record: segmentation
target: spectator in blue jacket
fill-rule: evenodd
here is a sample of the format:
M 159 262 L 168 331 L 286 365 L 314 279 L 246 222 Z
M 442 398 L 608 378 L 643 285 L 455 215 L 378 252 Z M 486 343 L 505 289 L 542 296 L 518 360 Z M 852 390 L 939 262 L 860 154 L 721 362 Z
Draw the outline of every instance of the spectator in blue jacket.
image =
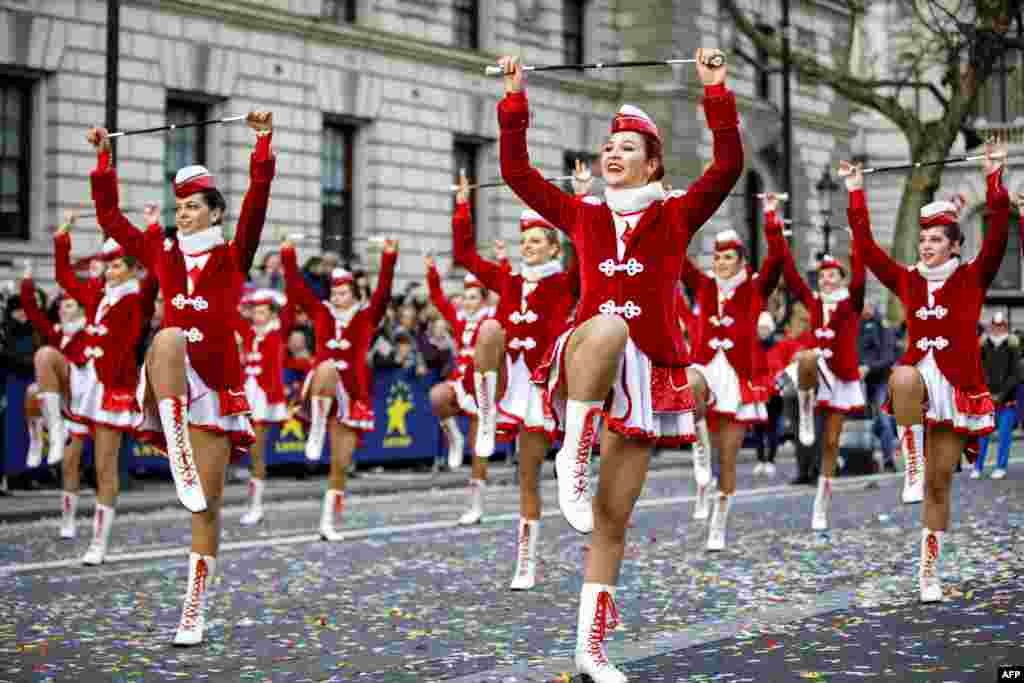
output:
M 860 323 L 858 343 L 861 375 L 865 384 L 865 395 L 873 415 L 872 429 L 879 442 L 882 453 L 884 467 L 888 471 L 896 471 L 894 456 L 896 443 L 895 420 L 882 412 L 881 407 L 888 397 L 888 378 L 891 369 L 897 359 L 897 341 L 894 332 L 885 327 L 876 305 L 872 302 L 865 302 Z
M 1022 355 L 1020 339 L 1015 335 L 1010 335 L 1008 322 L 1003 312 L 997 312 L 993 316 L 981 345 L 981 359 L 988 387 L 996 407 L 996 425 L 999 442 L 999 448 L 996 466 L 990 475 L 992 479 L 1001 479 L 1006 476 L 1013 431 L 1016 425 L 1016 392 L 1021 379 L 1018 373 Z M 978 457 L 971 475 L 972 479 L 981 478 L 991 437 L 987 436 L 982 438 Z

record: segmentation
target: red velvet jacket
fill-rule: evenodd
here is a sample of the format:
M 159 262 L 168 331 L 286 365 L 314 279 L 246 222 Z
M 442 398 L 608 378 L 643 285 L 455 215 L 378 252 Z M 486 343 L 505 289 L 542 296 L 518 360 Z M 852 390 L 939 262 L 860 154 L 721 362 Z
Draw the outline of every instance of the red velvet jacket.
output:
M 298 267 L 294 248 L 282 248 L 281 256 L 285 274 L 287 296 L 290 303 L 306 311 L 314 324 L 317 350 L 313 368 L 325 361 L 334 361 L 346 390 L 355 401 L 369 401 L 371 385 L 367 355 L 378 326 L 385 313 L 391 292 L 397 253 L 384 253 L 377 285 L 368 305 L 359 305 L 347 324 L 336 318 L 332 312 L 333 308 L 317 298 L 306 286 Z
M 785 244 L 781 231 L 781 223 L 768 221 L 765 226 L 768 253 L 758 273 L 753 273 L 747 265 L 747 280 L 735 287 L 731 296 L 720 303 L 718 286 L 716 280 L 700 271 L 687 259 L 683 266 L 682 278 L 688 288 L 693 291 L 699 308 L 698 331 L 692 352 L 694 362 L 704 365 L 710 364 L 719 348 L 724 349 L 726 357 L 741 381 L 741 387 L 763 374 L 760 359 L 760 346 L 757 334 L 757 321 L 767 299 L 776 288 L 783 268 Z
M 576 270 L 563 271 L 543 278 L 536 282 L 533 291 L 524 297 L 523 290 L 527 282 L 522 275 L 512 275 L 497 265 L 480 257 L 476 249 L 468 204 L 459 204 L 453 218 L 454 259 L 481 280 L 487 288 L 500 293 L 500 303 L 495 317 L 506 331 L 506 353 L 514 364 L 521 354 L 531 374 L 542 361 L 547 350 L 567 327 L 574 307 L 579 286 Z
M 241 337 L 243 370 L 246 377 L 255 377 L 257 383 L 264 392 L 269 403 L 283 403 L 286 399 L 283 377 L 285 359 L 287 351 L 287 337 L 292 326 L 292 317 L 290 307 L 285 305 L 278 317 L 272 319 L 260 333 L 250 321 L 238 316 L 238 331 Z
M 87 361 L 92 358 L 98 378 L 106 390 L 103 400 L 105 410 L 121 411 L 130 409 L 134 403 L 134 394 L 139 378 L 136 351 L 147 321 L 147 312 L 151 313 L 157 290 L 157 281 L 150 275 L 143 281 L 133 279 L 117 287 L 113 301 L 107 295 L 107 285 L 103 279 L 78 280 L 70 260 L 71 240 L 68 232 L 59 232 L 54 237 L 56 260 L 56 278 L 59 285 L 85 309 L 87 324 L 85 329 L 86 337 L 83 353 Z
M 84 352 L 88 336 L 84 327 L 69 337 L 63 333 L 61 323 L 52 323 L 40 307 L 36 298 L 34 285 L 31 278 L 26 278 L 21 281 L 20 294 L 23 310 L 34 327 L 44 340 L 45 344 L 58 349 L 64 356 L 68 363 L 83 367 L 87 361 Z
M 976 329 L 987 290 L 994 279 L 1007 248 L 1009 215 L 1009 198 L 1001 179 L 1001 172 L 987 178 L 987 206 L 988 228 L 978 256 L 968 263 L 961 263 L 940 288 L 930 294 L 927 281 L 914 266 L 908 267 L 893 260 L 873 239 L 864 190 L 850 192 L 848 215 L 857 248 L 867 266 L 887 288 L 899 296 L 906 312 L 908 345 L 906 352 L 898 362 L 902 365 L 916 365 L 931 350 L 940 370 L 951 384 L 971 399 L 982 399 L 989 395 L 982 370 Z
M 784 275 L 787 288 L 801 301 L 808 310 L 815 343 L 830 370 L 841 380 L 847 382 L 860 380 L 858 342 L 860 318 L 863 310 L 866 276 L 865 267 L 854 244 L 851 249 L 850 260 L 851 279 L 848 287 L 849 297 L 832 306 L 827 325 L 825 321 L 825 302 L 818 293 L 812 292 L 798 271 L 790 250 L 786 248 Z
M 188 354 L 191 365 L 209 387 L 221 393 L 221 398 L 235 405 L 244 395 L 242 369 L 234 336 L 237 310 L 246 276 L 252 264 L 259 242 L 267 211 L 271 184 L 275 171 L 275 160 L 270 151 L 271 134 L 258 138 L 250 163 L 250 185 L 241 207 L 234 240 L 214 247 L 191 296 L 188 291 L 184 256 L 176 239 L 166 237 L 155 231 L 139 232 L 119 210 L 117 172 L 109 166 L 109 158 L 101 154 L 97 169 L 92 174 L 92 192 L 99 223 L 107 233 L 121 244 L 127 253 L 139 259 L 158 280 L 165 300 L 162 328 L 180 327 L 188 341 Z
M 428 270 L 427 277 L 429 292 L 431 301 L 449 325 L 452 331 L 456 357 L 456 366 L 453 370 L 450 379 L 457 379 L 464 373 L 473 371 L 475 345 L 482 323 L 494 316 L 488 314 L 487 309 L 481 309 L 473 319 L 469 319 L 462 312 L 457 311 L 445 295 L 441 286 L 440 277 L 435 267 Z M 505 267 L 499 263 L 499 267 Z
M 550 183 L 530 165 L 526 141 L 529 113 L 525 92 L 508 95 L 499 104 L 501 175 L 521 200 L 568 234 L 577 252 L 581 282 L 581 296 L 576 315 L 577 325 L 601 313 L 618 314 L 627 321 L 632 341 L 658 366 L 687 366 L 688 356 L 673 302 L 675 284 L 681 279 L 688 243 L 698 228 L 712 216 L 735 184 L 743 169 L 743 153 L 734 96 L 723 86 L 706 87 L 703 105 L 713 137 L 713 164 L 681 197 L 677 193 L 648 207 L 630 236 L 621 262 L 617 252 L 617 237 L 611 209 L 602 202 L 579 202 Z

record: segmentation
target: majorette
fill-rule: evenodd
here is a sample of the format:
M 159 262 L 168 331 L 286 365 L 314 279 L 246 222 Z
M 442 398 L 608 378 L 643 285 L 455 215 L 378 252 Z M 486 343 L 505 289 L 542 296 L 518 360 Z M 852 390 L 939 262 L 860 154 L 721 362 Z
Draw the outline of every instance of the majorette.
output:
M 890 379 L 891 395 L 885 408 L 895 415 L 906 470 L 903 496 L 905 503 L 922 500 L 925 470 L 934 485 L 924 504 L 918 576 L 921 602 L 934 602 L 943 599 L 939 574 L 943 537 L 949 521 L 949 497 L 954 469 L 963 453 L 966 440 L 990 433 L 994 427 L 994 405 L 981 369 L 980 350 L 976 330 L 987 291 L 996 276 L 1008 245 L 1009 198 L 1001 177 L 1007 149 L 1006 141 L 986 143 L 984 166 L 987 190 L 987 229 L 977 258 L 964 264 L 959 255 L 964 236 L 959 225 L 960 205 L 949 201 L 936 201 L 920 209 L 919 262 L 909 268 L 893 260 L 873 239 L 860 166 L 842 162 L 840 170 L 849 191 L 849 219 L 857 249 L 866 265 L 888 289 L 899 296 L 906 314 L 907 351 L 893 369 Z
M 475 456 L 483 461 L 492 454 L 497 430 L 508 436 L 519 434 L 520 519 L 518 524 L 517 563 L 511 586 L 512 590 L 526 590 L 535 586 L 541 505 L 539 486 L 539 469 L 551 444 L 561 434 L 561 427 L 554 412 L 545 409 L 543 388 L 531 382 L 532 373 L 541 369 L 545 355 L 557 337 L 567 328 L 579 291 L 578 269 L 564 270 L 559 259 L 560 245 L 557 230 L 537 212 L 527 209 L 520 216 L 520 254 L 522 258 L 520 273 L 513 275 L 481 258 L 477 252 L 473 233 L 467 191 L 459 190 L 453 227 L 455 259 L 501 296 L 495 319 L 484 323 L 477 341 L 478 366 L 475 373 L 476 395 L 480 413 Z M 472 523 L 479 521 L 482 514 L 482 481 L 476 480 L 474 503 L 459 522 Z M 468 184 L 463 177 L 460 188 Z
M 473 385 L 474 371 L 474 350 L 481 323 L 494 315 L 495 310 L 487 305 L 487 290 L 477 278 L 468 272 L 464 278 L 460 309 L 456 310 L 449 299 L 445 296 L 433 257 L 428 255 L 426 259 L 427 278 L 430 300 L 451 330 L 453 352 L 455 356 L 454 366 L 445 380 L 431 388 L 430 397 L 433 411 L 440 421 L 448 443 L 448 467 L 453 471 L 462 466 L 465 446 L 465 440 L 455 417 L 461 413 L 469 416 L 471 437 L 475 438 L 477 427 L 477 411 Z
M 189 576 L 181 617 L 174 641 L 178 645 L 195 645 L 204 640 L 208 586 L 216 572 L 219 531 L 220 504 L 208 506 L 206 493 L 215 501 L 222 499 L 223 473 L 234 449 L 246 449 L 253 441 L 243 375 L 235 337 L 235 322 L 245 280 L 254 259 L 267 211 L 276 162 L 271 152 L 272 120 L 270 113 L 256 112 L 247 116 L 248 125 L 256 131 L 257 139 L 250 163 L 250 183 L 241 208 L 233 241 L 225 241 L 222 224 L 227 205 L 209 170 L 199 165 L 182 168 L 175 176 L 176 232 L 138 232 L 119 210 L 117 174 L 110 164 L 110 143 L 105 129 L 91 129 L 88 138 L 98 148 L 98 167 L 92 174 L 93 197 L 100 225 L 157 278 L 165 301 L 163 327 L 150 345 L 136 398 L 143 411 L 136 429 L 140 437 L 166 449 L 180 501 L 193 513 Z M 196 454 L 204 461 L 198 468 Z
M 699 494 L 694 516 L 700 518 L 711 517 L 706 548 L 710 551 L 722 551 L 726 544 L 728 518 L 736 488 L 736 457 L 748 425 L 766 422 L 769 390 L 763 371 L 759 366 L 759 341 L 757 335 L 757 319 L 778 282 L 782 271 L 784 243 L 780 222 L 768 220 L 765 225 L 768 254 L 759 271 L 754 273 L 746 257 L 746 249 L 735 230 L 724 230 L 715 237 L 712 275 L 706 275 L 687 260 L 683 267 L 682 280 L 693 293 L 699 310 L 697 340 L 692 352 L 691 380 L 698 405 L 697 442 L 695 446 L 695 472 Z M 720 461 L 717 497 L 710 499 L 710 439 L 705 413 L 711 417 L 718 437 Z
M 607 660 L 602 639 L 615 622 L 614 587 L 624 546 L 624 533 L 635 499 L 621 491 L 640 491 L 646 474 L 647 455 L 654 440 L 665 437 L 679 443 L 693 441 L 693 397 L 686 379 L 687 355 L 672 300 L 690 238 L 721 204 L 743 171 L 743 155 L 734 96 L 724 87 L 725 66 L 696 65 L 705 86 L 704 109 L 714 139 L 713 163 L 687 194 L 665 193 L 659 181 L 663 175 L 660 133 L 652 120 L 636 107 L 624 107 L 613 120 L 610 137 L 601 154 L 602 175 L 606 182 L 605 202 L 580 202 L 551 185 L 530 165 L 525 136 L 531 118 L 522 84 L 522 72 L 514 58 L 506 57 L 499 62 L 505 73 L 506 96 L 499 104 L 501 170 L 503 178 L 525 203 L 568 234 L 577 250 L 582 288 L 574 326 L 557 340 L 546 388 L 548 405 L 561 408 L 558 386 L 567 379 L 564 445 L 557 458 L 560 507 L 577 530 L 599 529 L 590 552 L 581 596 L 576 649 L 576 669 L 601 683 L 622 682 L 626 677 Z M 603 499 L 591 508 L 588 455 L 596 429 L 593 420 L 607 410 L 608 438 L 602 445 L 603 466 L 628 456 L 635 464 L 623 469 L 612 485 L 598 490 Z M 722 53 L 701 50 L 697 60 Z M 593 510 L 613 513 L 595 515 Z
M 292 325 L 291 307 L 282 293 L 269 289 L 259 289 L 244 295 L 241 303 L 249 308 L 251 319 L 238 317 L 238 332 L 241 339 L 241 349 L 246 396 L 251 412 L 250 419 L 254 427 L 255 439 L 250 451 L 252 473 L 249 482 L 249 510 L 239 519 L 242 525 L 249 526 L 259 523 L 263 517 L 263 501 L 267 479 L 264 455 L 270 430 L 273 426 L 282 424 L 289 418 L 283 378 L 288 334 Z
M 323 499 L 319 532 L 323 540 L 334 541 L 342 538 L 339 526 L 343 510 L 347 470 L 361 433 L 374 430 L 370 372 L 366 358 L 375 333 L 385 313 L 390 296 L 397 256 L 397 242 L 386 239 L 377 286 L 368 304 L 357 299 L 352 272 L 341 268 L 334 269 L 331 276 L 330 298 L 325 302 L 321 301 L 308 289 L 298 268 L 294 245 L 287 241 L 283 243 L 281 253 L 285 274 L 287 296 L 291 304 L 305 311 L 314 323 L 317 351 L 312 370 L 307 374 L 302 391 L 303 401 L 308 401 L 307 415 L 310 425 L 305 451 L 308 461 L 321 459 L 325 438 L 329 428 L 331 457 L 328 487 Z
M 832 255 L 825 254 L 817 264 L 818 292 L 813 292 L 801 276 L 787 246 L 784 275 L 786 286 L 807 309 L 815 345 L 810 349 L 799 352 L 796 357 L 798 381 L 798 437 L 805 447 L 811 447 L 815 440 L 815 406 L 825 413 L 821 468 L 812 514 L 812 530 L 823 531 L 829 528 L 828 518 L 842 427 L 847 415 L 861 413 L 865 406 L 865 398 L 861 383 L 858 342 L 859 329 L 865 294 L 865 266 L 853 243 L 850 254 L 850 278 L 848 287 L 843 285 L 848 269 Z M 772 210 L 769 220 L 779 221 Z

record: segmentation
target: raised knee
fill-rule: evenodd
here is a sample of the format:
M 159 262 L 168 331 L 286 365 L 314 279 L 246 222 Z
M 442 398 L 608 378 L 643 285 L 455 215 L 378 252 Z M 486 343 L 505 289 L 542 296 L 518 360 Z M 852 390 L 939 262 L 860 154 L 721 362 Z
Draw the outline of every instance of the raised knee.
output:
M 910 392 L 917 391 L 922 385 L 922 383 L 919 372 L 911 366 L 902 365 L 897 366 L 892 369 L 889 382 L 893 392 Z
M 804 350 L 799 352 L 796 357 L 798 364 L 802 366 L 815 365 L 817 360 L 817 354 L 813 351 Z
M 181 329 L 176 327 L 162 329 L 153 337 L 152 348 L 153 352 L 161 355 L 169 353 L 179 353 L 184 354 L 186 348 L 184 336 Z
M 431 388 L 429 395 L 431 405 L 435 412 L 441 411 L 450 403 L 453 398 L 451 389 L 446 383 L 440 383 Z
M 598 337 L 602 342 L 611 345 L 620 346 L 624 348 L 629 336 L 629 329 L 627 323 L 620 316 L 602 314 L 593 319 L 594 324 L 592 330 L 591 335 Z
M 44 346 L 36 351 L 34 355 L 34 362 L 37 367 L 44 366 L 51 366 L 59 362 L 64 358 L 58 350 L 51 346 Z

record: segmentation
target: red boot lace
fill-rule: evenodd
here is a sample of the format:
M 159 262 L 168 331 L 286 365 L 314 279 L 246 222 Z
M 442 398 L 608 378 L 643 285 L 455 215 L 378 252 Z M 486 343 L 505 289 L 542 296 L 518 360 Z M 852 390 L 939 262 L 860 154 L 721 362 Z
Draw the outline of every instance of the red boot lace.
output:
M 173 399 L 173 416 L 175 432 L 174 437 L 178 453 L 175 464 L 180 472 L 184 485 L 189 487 L 196 484 L 196 472 L 191 458 L 187 457 L 186 452 L 187 446 L 185 438 L 185 431 L 188 427 L 184 423 L 184 402 L 178 399 Z
M 205 590 L 205 586 L 207 575 L 207 566 L 204 559 L 198 559 L 196 567 L 195 575 L 190 587 L 190 591 L 186 599 L 181 621 L 181 628 L 187 630 L 195 628 L 197 622 L 201 611 L 201 596 Z
M 344 497 L 341 493 L 334 496 L 334 505 L 333 510 L 334 512 L 335 522 L 339 522 L 343 512 L 344 506 Z
M 608 631 L 614 630 L 619 625 L 619 616 L 612 595 L 605 590 L 598 594 L 594 618 L 588 638 L 587 651 L 598 665 L 608 665 L 607 656 L 603 644 L 604 639 Z
M 529 553 L 530 525 L 524 523 L 520 534 L 519 543 L 519 575 L 526 575 L 529 561 Z
M 487 379 L 485 375 L 481 382 L 483 391 L 481 396 L 479 396 L 479 404 L 480 422 L 487 425 L 491 409 L 489 392 L 487 390 Z
M 596 431 L 594 424 L 594 418 L 600 416 L 603 411 L 599 408 L 590 408 L 584 418 L 584 428 L 577 449 L 574 474 L 574 496 L 578 500 L 587 493 L 589 484 L 588 477 L 593 441 Z
M 926 578 L 934 578 L 939 551 L 938 539 L 934 533 L 929 533 L 925 541 L 925 551 L 922 564 L 922 575 Z

